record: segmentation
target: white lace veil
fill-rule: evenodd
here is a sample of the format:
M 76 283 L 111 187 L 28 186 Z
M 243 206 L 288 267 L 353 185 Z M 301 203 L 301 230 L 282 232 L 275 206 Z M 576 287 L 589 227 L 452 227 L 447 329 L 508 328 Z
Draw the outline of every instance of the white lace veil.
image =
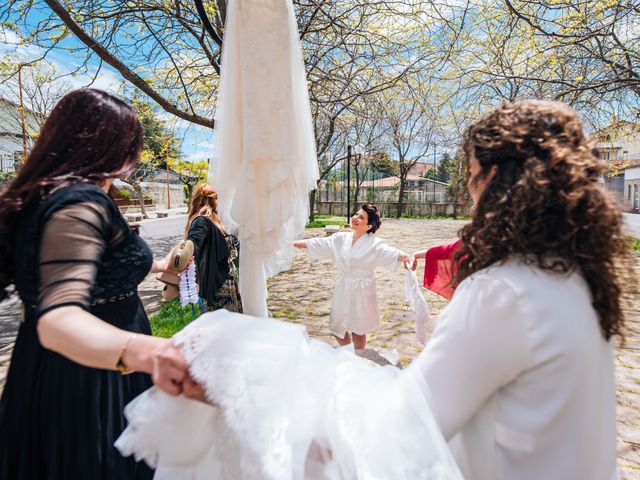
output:
M 190 374 L 204 387 L 207 396 L 218 408 L 168 394 L 153 388 L 136 398 L 124 409 L 129 425 L 115 444 L 121 453 L 143 460 L 156 469 L 155 480 L 208 480 L 212 478 L 254 480 L 337 480 L 354 479 L 387 480 L 458 480 L 462 478 L 431 411 L 423 378 L 410 369 L 400 370 L 392 366 L 380 367 L 346 349 L 334 349 L 322 342 L 309 339 L 303 326 L 270 319 L 263 319 L 220 310 L 201 316 L 173 338 L 190 366 Z

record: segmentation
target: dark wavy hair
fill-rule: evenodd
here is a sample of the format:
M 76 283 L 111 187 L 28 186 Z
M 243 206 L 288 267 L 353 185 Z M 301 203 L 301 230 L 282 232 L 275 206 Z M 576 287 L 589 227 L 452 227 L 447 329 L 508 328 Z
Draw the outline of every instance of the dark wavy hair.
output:
M 377 206 L 370 203 L 362 204 L 361 208 L 367 213 L 368 219 L 368 225 L 372 225 L 371 226 L 367 233 L 373 234 L 380 228 L 382 221 L 381 223 L 380 217 Z
M 623 336 L 623 314 L 621 306 L 621 286 L 616 270 L 617 262 L 628 254 L 628 246 L 621 229 L 622 220 L 621 209 L 599 181 L 606 167 L 599 159 L 592 140 L 584 132 L 582 124 L 576 113 L 564 104 L 556 102 L 526 101 L 504 104 L 469 127 L 464 138 L 463 146 L 468 162 L 475 157 L 481 168 L 480 173 L 470 183 L 487 177 L 493 166 L 495 171 L 478 201 L 471 223 L 460 231 L 462 246 L 454 256 L 459 268 L 454 282 L 458 283 L 473 273 L 510 257 L 517 256 L 541 269 L 561 272 L 580 271 L 590 288 L 593 306 L 597 312 L 603 336 L 608 340 L 614 335 Z
M 78 183 L 99 184 L 106 179 L 124 176 L 134 168 L 143 145 L 143 135 L 142 128 L 132 108 L 113 96 L 95 89 L 80 89 L 67 94 L 58 102 L 45 122 L 26 161 L 11 184 L 0 196 L 0 300 L 6 298 L 8 290 L 14 279 L 14 258 L 16 226 L 24 214 L 40 202 L 55 189 Z

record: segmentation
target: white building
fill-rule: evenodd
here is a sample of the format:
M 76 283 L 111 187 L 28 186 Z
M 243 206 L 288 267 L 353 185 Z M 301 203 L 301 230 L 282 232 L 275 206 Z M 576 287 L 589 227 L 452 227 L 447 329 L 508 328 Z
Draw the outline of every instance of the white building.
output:
M 596 145 L 601 157 L 610 167 L 609 173 L 605 175 L 604 182 L 609 190 L 615 193 L 625 210 L 631 210 L 630 202 L 632 201 L 633 185 L 628 183 L 626 170 L 640 164 L 640 124 L 624 121 L 617 121 L 593 134 L 597 141 Z
M 17 104 L 8 100 L 0 98 L 0 172 L 14 172 L 23 159 L 24 154 L 23 149 L 23 139 L 20 106 Z M 31 147 L 35 137 L 39 131 L 41 120 L 37 114 L 25 109 L 25 125 L 27 149 Z
M 626 211 L 640 212 L 640 164 L 637 165 L 624 170 L 624 197 L 623 206 Z

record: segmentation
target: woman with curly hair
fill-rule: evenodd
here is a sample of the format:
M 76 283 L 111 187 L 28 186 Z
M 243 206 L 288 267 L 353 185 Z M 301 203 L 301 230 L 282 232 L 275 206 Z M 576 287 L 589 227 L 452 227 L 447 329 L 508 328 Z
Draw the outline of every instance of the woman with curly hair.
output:
M 628 251 L 621 229 L 621 211 L 599 181 L 605 167 L 598 159 L 593 142 L 585 133 L 576 112 L 557 102 L 530 101 L 504 104 L 471 126 L 466 132 L 464 146 L 468 164 L 468 191 L 476 205 L 471 222 L 460 231 L 461 243 L 454 252 L 456 294 L 441 315 L 431 341 L 409 370 L 424 380 L 437 421 L 450 444 L 466 479 L 616 479 L 616 407 L 612 337 L 623 333 L 620 280 L 616 276 L 616 264 Z
M 374 273 L 376 268 L 380 266 L 395 270 L 399 262 L 413 261 L 408 254 L 387 245 L 374 235 L 382 223 L 376 206 L 372 204 L 365 204 L 351 218 L 351 232 L 337 233 L 327 238 L 316 238 L 294 242 L 295 247 L 308 249 L 310 257 L 315 260 L 333 259 L 338 269 L 338 276 L 334 293 L 330 317 L 330 328 L 339 345 L 348 345 L 353 339 L 354 349 L 364 349 L 366 345 L 366 334 L 377 331 L 380 327 Z

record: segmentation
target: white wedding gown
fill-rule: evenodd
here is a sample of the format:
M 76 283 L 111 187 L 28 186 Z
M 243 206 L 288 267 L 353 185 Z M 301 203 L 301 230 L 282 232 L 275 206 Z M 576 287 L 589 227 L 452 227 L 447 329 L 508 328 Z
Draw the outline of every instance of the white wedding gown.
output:
M 124 456 L 133 455 L 156 469 L 156 479 L 179 480 L 230 479 L 316 479 L 445 480 L 462 478 L 432 414 L 424 393 L 426 388 L 419 377 L 391 366 L 379 367 L 345 349 L 335 349 L 322 342 L 309 339 L 303 326 L 270 319 L 261 319 L 222 310 L 203 315 L 174 337 L 189 364 L 192 376 L 204 386 L 207 396 L 217 408 L 178 396 L 172 397 L 152 387 L 128 405 L 125 411 L 129 425 L 115 444 Z
M 219 195 L 219 212 L 227 230 L 238 234 L 241 246 L 239 287 L 245 313 L 268 317 L 266 279 L 291 267 L 293 253 L 293 242 L 303 231 L 309 215 L 309 192 L 315 188 L 319 177 L 314 135 L 305 70 L 292 0 L 229 0 L 224 37 L 221 78 L 216 116 L 215 137 L 216 141 L 215 160 L 210 166 L 209 179 Z

